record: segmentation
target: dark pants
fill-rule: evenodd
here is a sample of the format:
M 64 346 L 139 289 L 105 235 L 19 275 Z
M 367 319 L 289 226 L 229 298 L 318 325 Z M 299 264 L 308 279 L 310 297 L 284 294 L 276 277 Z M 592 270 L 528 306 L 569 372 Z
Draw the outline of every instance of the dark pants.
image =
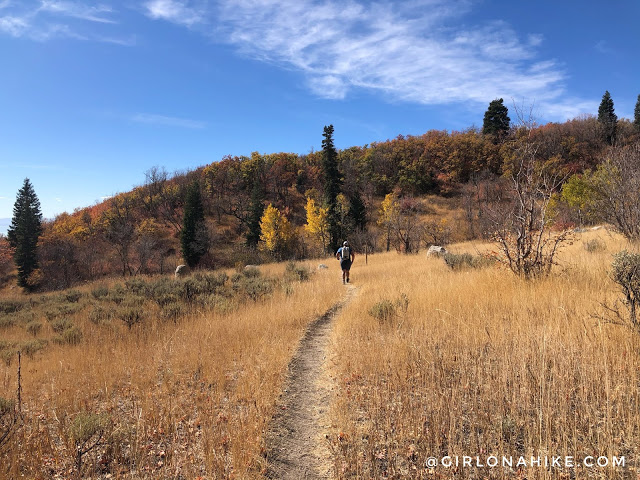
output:
M 344 272 L 344 270 L 349 271 L 352 263 L 350 259 L 344 259 L 340 261 L 341 268 Z

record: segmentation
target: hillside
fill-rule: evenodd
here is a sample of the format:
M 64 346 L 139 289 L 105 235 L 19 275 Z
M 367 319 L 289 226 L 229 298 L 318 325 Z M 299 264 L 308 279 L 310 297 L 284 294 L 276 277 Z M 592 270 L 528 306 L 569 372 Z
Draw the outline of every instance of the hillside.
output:
M 34 281 L 43 290 L 59 289 L 108 276 L 131 276 L 171 271 L 182 262 L 180 243 L 186 191 L 196 181 L 202 199 L 206 226 L 199 240 L 200 247 L 205 253 L 198 263 L 202 269 L 261 263 L 282 259 L 301 259 L 322 253 L 326 239 L 303 228 L 307 221 L 307 201 L 312 198 L 318 207 L 323 206 L 326 180 L 323 170 L 323 151 L 301 155 L 287 153 L 267 154 L 254 153 L 249 157 L 229 157 L 185 173 L 171 176 L 160 167 L 147 171 L 144 184 L 91 207 L 61 215 L 46 225 L 39 244 L 40 270 Z M 500 179 L 525 141 L 535 145 L 535 161 L 542 165 L 550 163 L 565 178 L 595 167 L 607 156 L 608 147 L 593 116 L 533 128 L 524 138 L 517 128 L 501 139 L 472 130 L 461 132 L 430 131 L 420 136 L 408 136 L 338 151 L 338 163 L 340 190 L 336 210 L 340 238 L 351 238 L 357 249 L 415 251 L 433 243 L 486 237 L 492 233 L 480 220 L 482 190 L 496 194 L 503 188 Z M 404 239 L 390 239 L 385 227 L 378 224 L 380 203 L 391 191 L 399 198 L 418 198 L 417 216 L 433 214 L 432 204 L 448 204 L 447 211 L 459 212 L 451 216 L 446 211 L 432 219 L 431 226 L 409 244 Z M 260 240 L 260 217 L 271 204 L 290 226 L 285 239 L 271 249 Z M 620 146 L 636 142 L 638 135 L 629 121 L 619 121 L 619 142 Z M 579 219 L 568 213 L 558 220 L 566 226 Z
M 35 297 L 2 300 L 1 396 L 5 405 L 17 396 L 17 348 L 21 349 L 21 423 L 0 450 L 0 477 L 66 478 L 79 468 L 87 478 L 264 478 L 281 457 L 271 432 L 291 409 L 290 426 L 308 418 L 314 452 L 299 458 L 340 478 L 469 478 L 487 470 L 476 467 L 425 467 L 426 458 L 448 456 L 600 456 L 609 458 L 609 468 L 576 467 L 576 477 L 627 478 L 640 441 L 637 333 L 609 318 L 599 303 L 611 304 L 621 294 L 608 275 L 612 253 L 628 246 L 623 239 L 602 229 L 581 234 L 562 253 L 558 273 L 532 283 L 490 262 L 460 269 L 449 268 L 442 259 L 382 253 L 356 259 L 351 286 L 341 286 L 336 261 L 319 270 L 314 263 L 265 265 L 256 270 L 204 273 L 179 281 L 157 276 L 87 285 L 79 289 Z M 286 394 L 308 375 L 295 369 L 298 343 L 316 335 L 325 336 L 324 353 L 316 357 L 324 395 L 298 398 L 321 416 L 300 417 Z M 558 478 L 575 470 L 568 468 L 496 468 L 489 471 L 501 478 Z M 493 247 L 489 244 L 465 243 L 450 246 L 453 253 L 477 255 Z M 327 331 L 316 330 L 317 320 L 329 312 Z M 613 457 L 626 456 L 627 468 L 611 467 Z M 87 452 L 78 457 L 76 448 L 83 445 Z M 281 478 L 297 478 L 280 469 Z

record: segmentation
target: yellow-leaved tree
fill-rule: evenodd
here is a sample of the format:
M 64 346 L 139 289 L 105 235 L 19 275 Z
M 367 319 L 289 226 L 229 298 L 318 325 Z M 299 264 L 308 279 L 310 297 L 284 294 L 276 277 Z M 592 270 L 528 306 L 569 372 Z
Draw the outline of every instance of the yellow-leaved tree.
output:
M 294 256 L 295 235 L 295 231 L 286 216 L 270 203 L 265 210 L 260 222 L 261 235 L 260 236 L 261 241 L 260 248 L 269 252 L 280 259 Z
M 324 208 L 316 205 L 315 201 L 311 198 L 307 198 L 306 213 L 307 222 L 304 227 L 307 232 L 314 238 L 320 241 L 322 247 L 322 251 L 325 252 L 327 248 L 327 243 L 329 239 L 329 233 L 328 208 Z
M 386 251 L 390 251 L 392 232 L 393 234 L 393 224 L 399 213 L 400 207 L 398 198 L 394 193 L 390 193 L 385 196 L 385 198 L 381 204 L 379 211 L 379 216 L 377 222 L 378 225 L 384 229 L 386 236 Z

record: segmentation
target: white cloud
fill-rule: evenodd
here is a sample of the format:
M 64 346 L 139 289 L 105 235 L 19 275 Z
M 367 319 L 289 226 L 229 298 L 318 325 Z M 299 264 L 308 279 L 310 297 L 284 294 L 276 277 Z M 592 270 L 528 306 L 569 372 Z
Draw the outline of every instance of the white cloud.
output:
M 106 29 L 113 28 L 112 25 L 119 22 L 111 17 L 116 13 L 108 4 L 88 5 L 81 2 L 62 0 L 27 0 L 16 2 L 6 1 L 0 1 L 0 32 L 18 38 L 24 38 L 42 42 L 57 38 L 67 38 L 110 43 L 129 46 L 136 43 L 130 38 L 122 38 L 108 34 Z
M 186 0 L 154 0 L 146 3 L 149 16 L 189 27 L 235 47 L 242 55 L 302 72 L 309 88 L 316 95 L 332 99 L 344 99 L 354 88 L 376 91 L 388 99 L 429 105 L 470 102 L 485 105 L 494 98 L 524 98 L 538 106 L 543 116 L 577 115 L 585 102 L 564 100 L 567 73 L 554 59 L 540 58 L 537 49 L 545 39 L 536 32 L 516 32 L 508 23 L 500 21 L 476 25 L 465 24 L 469 17 L 461 18 L 474 6 L 471 1 L 422 0 L 366 3 L 362 0 L 220 0 L 213 6 Z
M 105 17 L 104 14 L 109 14 L 113 12 L 112 7 L 104 5 L 90 6 L 82 3 L 78 3 L 67 1 L 60 1 L 42 0 L 40 10 L 51 13 L 80 19 L 93 22 L 104 23 L 117 23 L 113 20 Z
M 175 127 L 194 129 L 202 129 L 206 127 L 205 123 L 200 121 L 189 119 L 153 114 L 143 113 L 139 113 L 131 117 L 131 120 L 138 123 Z
M 11 16 L 7 16 L 3 17 L 0 17 L 0 31 L 10 35 L 14 37 L 19 37 L 23 35 L 29 28 L 29 24 L 26 18 L 23 18 Z
M 202 13 L 198 9 L 186 6 L 186 2 L 174 0 L 152 0 L 145 4 L 148 16 L 154 19 L 160 19 L 170 21 L 179 24 L 189 26 L 199 23 L 203 20 Z

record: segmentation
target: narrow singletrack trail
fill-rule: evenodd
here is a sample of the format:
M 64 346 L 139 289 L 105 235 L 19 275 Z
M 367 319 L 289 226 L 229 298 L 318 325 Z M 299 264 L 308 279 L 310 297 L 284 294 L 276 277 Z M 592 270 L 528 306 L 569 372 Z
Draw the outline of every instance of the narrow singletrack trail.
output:
M 325 435 L 329 432 L 328 408 L 330 404 L 331 384 L 326 367 L 329 343 L 333 321 L 340 311 L 352 298 L 357 290 L 353 285 L 347 285 L 342 299 L 309 325 L 294 356 L 289 364 L 283 392 L 277 404 L 277 412 L 272 421 L 266 439 L 267 443 L 266 454 L 269 466 L 266 478 L 288 480 L 329 479 L 333 464 Z

